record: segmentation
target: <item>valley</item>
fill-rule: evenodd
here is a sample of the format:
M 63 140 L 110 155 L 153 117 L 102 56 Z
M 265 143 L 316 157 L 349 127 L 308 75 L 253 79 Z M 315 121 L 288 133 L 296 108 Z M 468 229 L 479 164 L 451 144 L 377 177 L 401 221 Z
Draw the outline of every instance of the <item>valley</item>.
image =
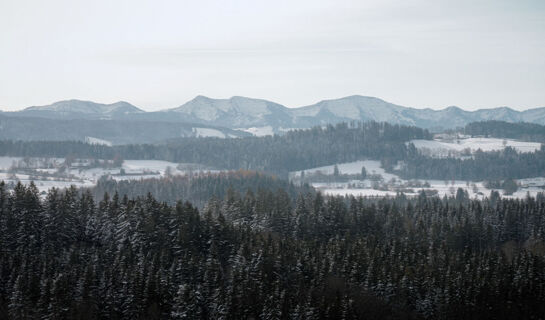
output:
M 545 320 L 545 0 L 507 1 L 356 1 L 128 1 L 84 0 L 72 1 L 0 0 L 0 320 L 527 320 Z

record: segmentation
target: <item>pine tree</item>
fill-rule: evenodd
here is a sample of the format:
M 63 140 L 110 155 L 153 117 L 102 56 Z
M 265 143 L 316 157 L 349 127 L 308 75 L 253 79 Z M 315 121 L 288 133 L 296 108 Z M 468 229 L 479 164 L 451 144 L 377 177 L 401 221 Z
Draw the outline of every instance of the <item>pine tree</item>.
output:
M 22 275 L 19 275 L 16 280 L 13 288 L 8 307 L 9 315 L 10 319 L 27 319 L 28 315 L 29 307 L 29 303 L 26 298 L 26 295 L 24 291 L 24 279 Z
M 180 285 L 178 292 L 174 300 L 173 309 L 171 315 L 172 319 L 203 319 L 203 314 L 202 309 L 203 303 L 203 299 L 200 292 L 198 287 L 194 287 L 189 285 Z

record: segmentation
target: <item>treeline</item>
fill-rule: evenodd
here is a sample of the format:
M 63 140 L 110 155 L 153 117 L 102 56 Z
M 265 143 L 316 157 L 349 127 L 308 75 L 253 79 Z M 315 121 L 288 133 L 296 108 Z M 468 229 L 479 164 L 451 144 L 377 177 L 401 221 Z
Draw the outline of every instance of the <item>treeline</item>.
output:
M 0 140 L 0 156 L 27 157 L 39 157 L 43 158 L 47 157 L 54 158 L 64 158 L 69 157 L 73 158 L 102 159 L 106 159 L 110 160 L 114 158 L 116 154 L 116 150 L 112 147 L 104 145 L 90 144 L 79 141 L 24 141 L 20 140 L 16 141 L 10 140 Z
M 464 129 L 465 134 L 473 136 L 480 136 L 500 138 L 509 138 L 522 140 L 526 141 L 545 142 L 545 126 L 537 124 L 521 122 L 513 123 L 502 121 L 494 121 L 489 121 L 473 122 L 466 125 Z
M 1 129 L 0 136 L 4 139 L 15 139 L 27 141 L 54 141 L 65 140 L 84 141 L 89 137 L 99 138 L 117 144 L 142 143 L 154 143 L 175 137 L 186 136 L 193 136 L 193 130 L 195 126 L 208 128 L 208 125 L 165 121 L 135 120 L 133 121 L 110 119 L 93 119 L 68 119 L 59 119 L 52 115 L 55 119 L 48 119 L 40 116 L 49 116 L 38 111 L 34 116 L 16 116 L 12 113 L 0 113 L 0 125 Z M 248 133 L 225 128 L 210 127 L 211 128 L 233 136 L 246 136 Z
M 364 158 L 381 159 L 403 159 L 406 153 L 405 142 L 414 139 L 431 139 L 428 131 L 420 128 L 373 122 L 330 125 L 324 128 L 318 127 L 307 130 L 295 130 L 281 136 L 251 137 L 236 139 L 201 138 L 185 138 L 174 140 L 162 145 L 125 145 L 112 147 L 91 145 L 75 142 L 42 142 L 0 141 L 0 155 L 9 156 L 46 156 L 65 157 L 69 155 L 80 157 L 111 159 L 117 154 L 126 159 L 163 160 L 175 162 L 198 163 L 218 168 L 229 169 L 259 170 L 287 177 L 289 171 L 301 170 L 318 166 L 353 161 Z
M 545 176 L 545 146 L 534 153 L 518 153 L 515 149 L 508 147 L 501 151 L 484 152 L 480 151 L 475 152 L 472 158 L 467 159 L 463 159 L 451 157 L 447 158 L 433 158 L 424 156 L 416 150 L 413 145 L 409 145 L 407 157 L 402 166 L 394 169 L 394 164 L 386 161 L 382 161 L 383 167 L 388 171 L 393 171 L 405 179 L 426 179 L 449 180 L 469 180 L 473 181 L 492 180 L 517 179 Z
M 161 145 L 125 145 L 112 147 L 86 144 L 78 142 L 42 142 L 0 141 L 0 155 L 9 156 L 70 157 L 110 159 L 119 158 L 127 159 L 164 160 L 183 163 L 197 163 L 222 169 L 262 171 L 284 178 L 288 178 L 288 172 L 364 159 L 380 159 L 386 171 L 396 173 L 406 179 L 471 180 L 518 179 L 545 175 L 545 152 L 543 148 L 535 153 L 518 153 L 512 148 L 494 152 L 476 152 L 472 158 L 463 160 L 455 157 L 436 159 L 422 155 L 412 144 L 405 144 L 412 139 L 431 139 L 429 132 L 420 128 L 372 122 L 366 122 L 314 128 L 289 132 L 282 136 L 252 137 L 236 139 L 202 138 L 183 138 Z M 404 165 L 400 167 L 400 160 Z
M 377 319 L 540 319 L 545 312 L 545 197 L 516 200 L 500 199 L 496 193 L 486 201 L 469 200 L 462 191 L 457 198 L 445 199 L 420 197 L 410 200 L 403 197 L 375 200 L 348 198 L 325 198 L 320 194 L 301 195 L 293 207 L 280 189 L 268 203 L 249 193 L 230 192 L 225 198 L 211 201 L 201 212 L 187 202 L 170 206 L 149 196 L 133 199 L 116 195 L 106 197 L 96 205 L 92 195 L 73 189 L 62 192 L 52 189 L 44 200 L 40 200 L 36 187 L 19 185 L 9 194 L 0 183 L 0 319 Z
M 365 158 L 379 159 L 384 158 L 403 158 L 406 152 L 405 142 L 414 139 L 427 139 L 431 138 L 428 131 L 420 128 L 373 122 L 330 125 L 324 128 L 318 126 L 308 130 L 298 130 L 289 132 L 281 136 L 272 136 L 225 140 L 211 139 L 206 143 L 195 143 L 191 140 L 181 139 L 168 145 L 171 149 L 180 152 L 173 158 L 180 159 L 184 162 L 195 162 L 227 168 L 242 168 L 252 170 L 260 170 L 286 176 L 289 171 L 301 170 L 334 163 L 340 163 L 353 161 Z
M 249 190 L 264 199 L 270 196 L 271 192 L 281 189 L 287 193 L 289 202 L 294 203 L 299 193 L 314 193 L 313 188 L 307 185 L 297 186 L 285 180 L 257 172 L 239 170 L 230 172 L 212 173 L 204 173 L 186 176 L 176 176 L 138 180 L 123 180 L 119 181 L 105 177 L 98 180 L 97 185 L 90 189 L 93 196 L 99 200 L 106 193 L 113 194 L 117 192 L 120 197 L 126 196 L 130 198 L 145 197 L 149 192 L 158 201 L 167 203 L 172 205 L 181 200 L 189 201 L 198 207 L 202 207 L 210 198 L 223 199 L 229 191 L 243 193 Z

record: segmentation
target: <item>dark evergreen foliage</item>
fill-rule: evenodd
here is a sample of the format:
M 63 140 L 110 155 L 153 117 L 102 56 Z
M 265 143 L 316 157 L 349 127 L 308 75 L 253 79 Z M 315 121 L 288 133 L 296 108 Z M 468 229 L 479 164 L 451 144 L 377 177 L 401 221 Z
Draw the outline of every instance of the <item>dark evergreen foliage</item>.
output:
M 183 138 L 161 145 L 124 145 L 111 147 L 100 145 L 91 145 L 78 142 L 44 142 L 0 141 L 0 156 L 79 157 L 85 158 L 108 159 L 120 158 L 129 159 L 162 160 L 187 163 L 198 163 L 222 169 L 245 170 L 259 170 L 286 178 L 289 171 L 302 170 L 320 166 L 366 159 L 379 159 L 387 172 L 395 172 L 406 179 L 467 180 L 518 179 L 545 175 L 545 151 L 543 147 L 535 153 L 519 153 L 509 147 L 502 151 L 490 152 L 477 151 L 471 159 L 447 158 L 438 159 L 424 156 L 411 144 L 405 143 L 413 139 L 431 139 L 429 132 L 419 128 L 372 122 L 350 124 L 344 123 L 323 128 L 318 127 L 308 130 L 296 130 L 281 136 L 253 137 L 234 139 L 204 138 Z M 394 170 L 400 160 L 405 164 L 400 169 Z
M 475 122 L 467 124 L 464 129 L 464 133 L 468 135 L 502 138 L 508 138 L 539 142 L 545 142 L 545 126 L 537 124 L 520 122 L 516 123 L 511 123 L 503 121 L 483 121 L 479 122 Z
M 427 139 L 431 137 L 428 131 L 420 128 L 372 122 L 364 123 L 329 125 L 325 128 L 317 127 L 307 130 L 298 130 L 289 132 L 281 136 L 252 137 L 236 139 L 202 138 L 185 138 L 171 141 L 162 145 L 124 145 L 111 147 L 85 144 L 77 142 L 26 142 L 0 141 L 0 155 L 9 156 L 40 156 L 61 157 L 72 156 L 89 158 L 112 159 L 117 154 L 126 159 L 162 160 L 189 163 L 199 163 L 223 169 L 231 169 L 258 170 L 276 174 L 285 177 L 289 171 L 300 170 L 328 164 L 354 161 L 362 158 L 385 159 L 404 159 L 406 152 L 406 142 L 412 139 Z
M 96 205 L 91 195 L 72 188 L 63 192 L 51 190 L 45 199 L 40 200 L 36 187 L 19 185 L 9 194 L 0 183 L 0 318 L 5 319 L 416 319 L 542 319 L 545 311 L 545 196 L 514 201 L 495 196 L 483 201 L 470 200 L 461 195 L 456 198 L 428 198 L 424 195 L 412 200 L 401 195 L 392 199 L 367 199 L 325 197 L 320 194 L 301 194 L 293 207 L 287 193 L 281 189 L 264 197 L 230 190 L 223 199 L 211 199 L 202 211 L 185 201 L 172 206 L 159 202 L 150 195 L 133 199 L 108 194 Z
M 118 192 L 120 197 L 127 196 L 131 198 L 142 197 L 151 193 L 156 200 L 173 205 L 180 200 L 189 201 L 198 207 L 202 207 L 209 199 L 214 198 L 223 199 L 230 192 L 236 191 L 243 194 L 249 191 L 253 193 L 262 193 L 273 192 L 279 189 L 284 189 L 289 196 L 289 201 L 294 203 L 298 194 L 315 192 L 309 185 L 297 186 L 284 180 L 258 172 L 239 170 L 235 171 L 216 173 L 204 173 L 186 176 L 177 176 L 137 180 L 117 180 L 106 177 L 99 179 L 96 186 L 90 189 L 92 194 L 97 199 L 107 193 L 112 194 Z
M 424 156 L 415 150 L 413 145 L 409 145 L 408 156 L 401 169 L 396 171 L 400 176 L 406 179 L 410 179 L 417 178 L 421 179 L 456 180 L 467 180 L 478 181 L 500 179 L 517 179 L 545 176 L 545 147 L 543 144 L 541 149 L 533 153 L 519 153 L 515 149 L 508 147 L 501 151 L 487 152 L 477 151 L 472 158 L 467 159 L 453 158 L 432 158 Z M 391 163 L 383 161 L 383 166 L 390 171 L 394 171 Z

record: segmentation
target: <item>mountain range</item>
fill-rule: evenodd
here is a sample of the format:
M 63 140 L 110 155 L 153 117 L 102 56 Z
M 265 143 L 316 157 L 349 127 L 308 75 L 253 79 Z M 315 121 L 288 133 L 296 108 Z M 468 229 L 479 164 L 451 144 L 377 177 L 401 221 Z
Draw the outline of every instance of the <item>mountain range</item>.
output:
M 212 136 L 244 136 L 246 131 L 258 134 L 281 133 L 290 129 L 308 128 L 313 126 L 355 121 L 376 121 L 407 125 L 412 125 L 436 131 L 464 126 L 468 123 L 477 121 L 496 120 L 511 122 L 526 122 L 545 124 L 545 107 L 519 111 L 506 107 L 468 111 L 454 106 L 439 110 L 410 108 L 390 103 L 381 99 L 373 97 L 355 95 L 338 99 L 324 100 L 312 105 L 295 108 L 290 108 L 271 101 L 237 96 L 226 99 L 215 99 L 202 96 L 198 96 L 178 107 L 159 111 L 147 112 L 127 102 L 122 101 L 111 104 L 102 104 L 88 101 L 74 100 L 61 101 L 45 106 L 34 106 L 15 112 L 0 112 L 0 138 L 12 138 L 20 133 L 24 140 L 25 123 L 36 126 L 37 119 L 44 118 L 54 121 L 78 120 L 80 128 L 87 128 L 86 135 L 119 143 L 140 142 L 143 138 L 146 143 L 170 138 L 201 135 L 205 132 L 213 132 Z M 108 129 L 110 133 L 107 137 L 98 128 L 104 129 L 114 124 L 107 124 L 112 120 L 116 120 L 116 126 L 122 125 L 130 127 L 132 134 L 139 131 L 138 127 L 163 126 L 158 132 L 164 132 L 158 137 L 145 137 L 138 133 L 139 139 L 119 138 L 123 130 Z M 58 125 L 50 122 L 50 126 L 66 127 L 61 133 L 50 134 L 48 128 L 42 128 L 41 137 L 45 139 L 52 135 L 56 139 L 62 138 L 68 131 L 80 129 L 59 121 Z M 69 137 L 79 141 L 81 134 L 73 135 Z M 81 121 L 98 121 L 89 126 Z M 152 135 L 155 130 L 142 130 Z M 97 132 L 92 131 L 93 126 L 97 128 Z M 10 122 L 17 123 L 15 127 Z
M 235 96 L 229 99 L 215 99 L 199 96 L 177 108 L 161 111 L 176 119 L 184 119 L 194 122 L 236 128 L 243 128 L 271 126 L 276 133 L 288 128 L 306 128 L 314 126 L 350 121 L 371 121 L 387 122 L 395 124 L 412 125 L 433 130 L 451 129 L 464 126 L 468 123 L 477 121 L 496 120 L 511 122 L 529 122 L 541 124 L 545 124 L 545 107 L 522 111 L 518 111 L 505 107 L 467 111 L 457 107 L 449 107 L 441 110 L 409 108 L 387 102 L 379 98 L 355 95 L 338 99 L 322 101 L 312 105 L 296 108 L 289 108 L 270 101 Z
M 54 103 L 50 105 L 42 106 L 32 106 L 18 112 L 15 112 L 16 115 L 23 116 L 42 117 L 56 119 L 80 119 L 95 120 L 99 119 L 104 120 L 120 119 L 130 114 L 144 113 L 144 111 L 127 102 L 121 101 L 111 104 L 102 104 L 89 101 L 73 100 L 67 100 Z

